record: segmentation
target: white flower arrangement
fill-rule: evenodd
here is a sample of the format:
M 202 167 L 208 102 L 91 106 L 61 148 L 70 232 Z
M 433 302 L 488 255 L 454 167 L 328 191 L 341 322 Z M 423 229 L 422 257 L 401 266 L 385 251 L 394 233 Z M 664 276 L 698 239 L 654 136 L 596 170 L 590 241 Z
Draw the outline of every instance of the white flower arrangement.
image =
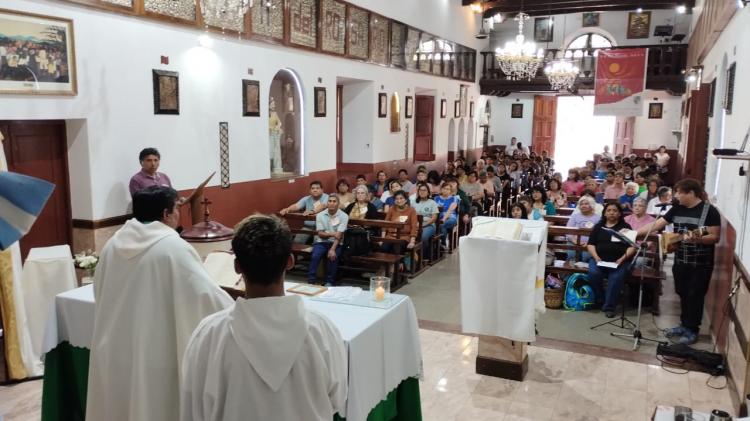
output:
M 82 252 L 74 255 L 75 265 L 79 268 L 89 270 L 93 270 L 96 266 L 98 262 L 98 256 L 93 252 L 89 250 Z

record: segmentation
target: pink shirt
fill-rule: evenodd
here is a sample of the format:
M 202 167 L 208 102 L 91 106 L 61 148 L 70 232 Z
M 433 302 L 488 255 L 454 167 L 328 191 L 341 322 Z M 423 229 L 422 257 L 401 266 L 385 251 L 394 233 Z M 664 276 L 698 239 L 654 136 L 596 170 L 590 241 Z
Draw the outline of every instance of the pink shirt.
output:
M 653 216 L 646 214 L 639 219 L 633 214 L 624 217 L 625 222 L 629 224 L 633 230 L 637 230 L 644 226 L 645 226 L 654 221 L 655 219 Z
M 566 180 L 562 185 L 562 190 L 569 196 L 571 195 L 576 196 L 580 196 L 583 191 L 585 186 L 582 181 L 576 181 Z
M 614 199 L 619 200 L 620 196 L 622 196 L 625 192 L 625 185 L 618 187 L 615 183 L 613 185 L 606 187 L 604 193 L 604 199 Z

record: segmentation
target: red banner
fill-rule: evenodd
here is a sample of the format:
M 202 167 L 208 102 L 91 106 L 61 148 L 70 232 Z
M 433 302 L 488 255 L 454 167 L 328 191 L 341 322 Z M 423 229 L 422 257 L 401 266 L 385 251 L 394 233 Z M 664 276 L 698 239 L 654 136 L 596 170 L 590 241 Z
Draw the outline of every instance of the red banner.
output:
M 595 100 L 594 115 L 641 116 L 643 112 L 643 102 L 640 94 L 644 91 L 647 55 L 648 51 L 646 48 L 633 48 L 633 49 L 599 50 L 596 65 L 595 94 Z

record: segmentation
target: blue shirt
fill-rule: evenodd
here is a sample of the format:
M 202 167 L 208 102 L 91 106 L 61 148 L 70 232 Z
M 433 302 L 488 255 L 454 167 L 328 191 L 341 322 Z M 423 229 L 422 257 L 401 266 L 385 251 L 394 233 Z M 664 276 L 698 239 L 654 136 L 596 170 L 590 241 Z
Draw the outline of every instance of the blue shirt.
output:
M 308 211 L 313 211 L 316 203 L 319 203 L 325 207 L 328 201 L 328 195 L 325 193 L 323 193 L 318 200 L 313 199 L 312 196 L 306 196 L 299 200 L 296 205 L 299 207 L 300 212 Z
M 459 201 L 455 196 L 450 196 L 448 199 L 444 198 L 439 194 L 434 200 L 440 210 L 439 218 L 444 218 L 445 213 L 455 202 L 456 207 L 451 215 L 448 219 L 455 219 L 457 214 Z
M 346 213 L 337 208 L 337 212 L 333 215 L 330 214 L 328 210 L 324 210 L 316 215 L 316 231 L 323 231 L 327 233 L 333 233 L 338 232 L 343 233 L 346 231 L 349 217 Z M 321 238 L 316 235 L 314 241 L 317 242 L 333 242 L 335 238 L 331 237 L 325 239 Z

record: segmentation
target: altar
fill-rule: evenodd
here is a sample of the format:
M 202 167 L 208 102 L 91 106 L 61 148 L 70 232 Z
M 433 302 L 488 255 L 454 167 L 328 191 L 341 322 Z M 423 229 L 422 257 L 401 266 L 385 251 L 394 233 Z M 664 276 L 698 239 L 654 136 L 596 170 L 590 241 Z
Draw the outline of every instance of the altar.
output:
M 335 419 L 379 421 L 394 420 L 422 420 L 418 377 L 422 374 L 422 362 L 417 319 L 412 301 L 407 296 L 391 294 L 392 304 L 388 309 L 317 300 L 309 297 L 303 297 L 305 305 L 326 315 L 338 328 L 344 341 L 349 361 L 347 405 L 345 414 L 336 414 Z M 42 421 L 73 420 L 85 420 L 89 352 L 94 326 L 94 303 L 93 284 L 56 295 L 55 308 L 48 321 L 42 350 L 46 354 L 42 401 Z M 285 283 L 285 290 L 296 285 L 292 283 Z

